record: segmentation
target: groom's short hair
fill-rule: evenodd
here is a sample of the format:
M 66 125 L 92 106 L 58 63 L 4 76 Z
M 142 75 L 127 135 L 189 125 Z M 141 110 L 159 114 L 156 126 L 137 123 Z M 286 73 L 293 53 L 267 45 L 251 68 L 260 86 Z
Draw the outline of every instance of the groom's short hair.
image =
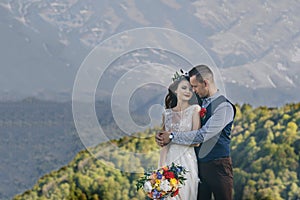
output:
M 192 68 L 189 72 L 189 77 L 191 77 L 195 75 L 196 76 L 196 80 L 201 83 L 202 83 L 204 79 L 209 79 L 213 82 L 214 82 L 213 73 L 211 69 L 207 66 L 202 64 L 203 65 L 198 65 Z

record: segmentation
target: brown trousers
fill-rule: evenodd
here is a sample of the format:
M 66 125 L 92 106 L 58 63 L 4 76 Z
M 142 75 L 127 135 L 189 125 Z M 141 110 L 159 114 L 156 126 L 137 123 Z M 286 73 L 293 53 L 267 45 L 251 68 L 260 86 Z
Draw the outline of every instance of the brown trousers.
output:
M 199 176 L 201 181 L 198 188 L 198 200 L 211 200 L 213 194 L 215 200 L 233 200 L 232 194 L 233 190 L 233 179 L 232 162 L 230 157 L 222 158 L 204 163 L 198 163 Z

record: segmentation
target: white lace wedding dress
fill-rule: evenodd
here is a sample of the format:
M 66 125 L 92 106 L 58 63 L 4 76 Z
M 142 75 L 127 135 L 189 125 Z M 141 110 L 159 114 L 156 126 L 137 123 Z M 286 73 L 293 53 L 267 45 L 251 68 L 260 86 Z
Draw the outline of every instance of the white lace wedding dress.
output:
M 161 151 L 161 156 L 160 165 L 170 164 L 173 162 L 182 166 L 186 168 L 189 172 L 186 173 L 186 179 L 185 184 L 179 190 L 179 195 L 173 197 L 169 197 L 168 200 L 197 200 L 198 184 L 199 181 L 198 176 L 198 172 L 197 161 L 196 156 L 194 151 L 194 147 L 190 146 L 180 145 L 171 143 L 166 149 L 165 152 Z M 195 110 L 200 110 L 199 105 L 191 105 L 186 109 L 180 112 L 176 112 L 171 109 L 166 109 L 163 114 L 164 116 L 165 130 L 177 132 L 188 131 L 192 130 L 192 115 Z

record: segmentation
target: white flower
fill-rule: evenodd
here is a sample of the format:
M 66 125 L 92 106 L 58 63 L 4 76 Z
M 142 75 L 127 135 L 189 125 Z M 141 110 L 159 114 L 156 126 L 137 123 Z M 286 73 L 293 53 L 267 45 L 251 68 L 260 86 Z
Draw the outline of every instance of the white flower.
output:
M 163 180 L 160 185 L 161 190 L 164 190 L 162 191 L 167 192 L 171 190 L 173 188 L 169 185 L 171 184 L 167 181 L 169 180 Z
M 148 181 L 144 183 L 144 187 L 143 188 L 145 192 L 151 192 L 152 190 L 152 186 L 150 182 L 151 181 Z

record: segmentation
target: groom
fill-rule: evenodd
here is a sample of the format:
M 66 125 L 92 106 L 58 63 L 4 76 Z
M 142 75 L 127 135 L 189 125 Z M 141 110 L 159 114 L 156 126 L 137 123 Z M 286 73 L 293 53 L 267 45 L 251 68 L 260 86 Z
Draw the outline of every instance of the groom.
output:
M 194 92 L 202 99 L 202 107 L 206 108 L 206 112 L 205 116 L 201 118 L 201 129 L 195 131 L 185 132 L 172 132 L 162 131 L 156 134 L 156 141 L 161 147 L 170 143 L 186 145 L 192 145 L 201 143 L 201 147 L 195 147 L 195 150 L 198 162 L 199 177 L 201 181 L 198 188 L 198 200 L 210 200 L 213 194 L 215 200 L 232 200 L 233 180 L 232 164 L 230 156 L 230 141 L 231 129 L 235 113 L 235 106 L 219 92 L 215 84 L 213 73 L 209 67 L 205 65 L 198 65 L 189 71 L 190 82 Z

